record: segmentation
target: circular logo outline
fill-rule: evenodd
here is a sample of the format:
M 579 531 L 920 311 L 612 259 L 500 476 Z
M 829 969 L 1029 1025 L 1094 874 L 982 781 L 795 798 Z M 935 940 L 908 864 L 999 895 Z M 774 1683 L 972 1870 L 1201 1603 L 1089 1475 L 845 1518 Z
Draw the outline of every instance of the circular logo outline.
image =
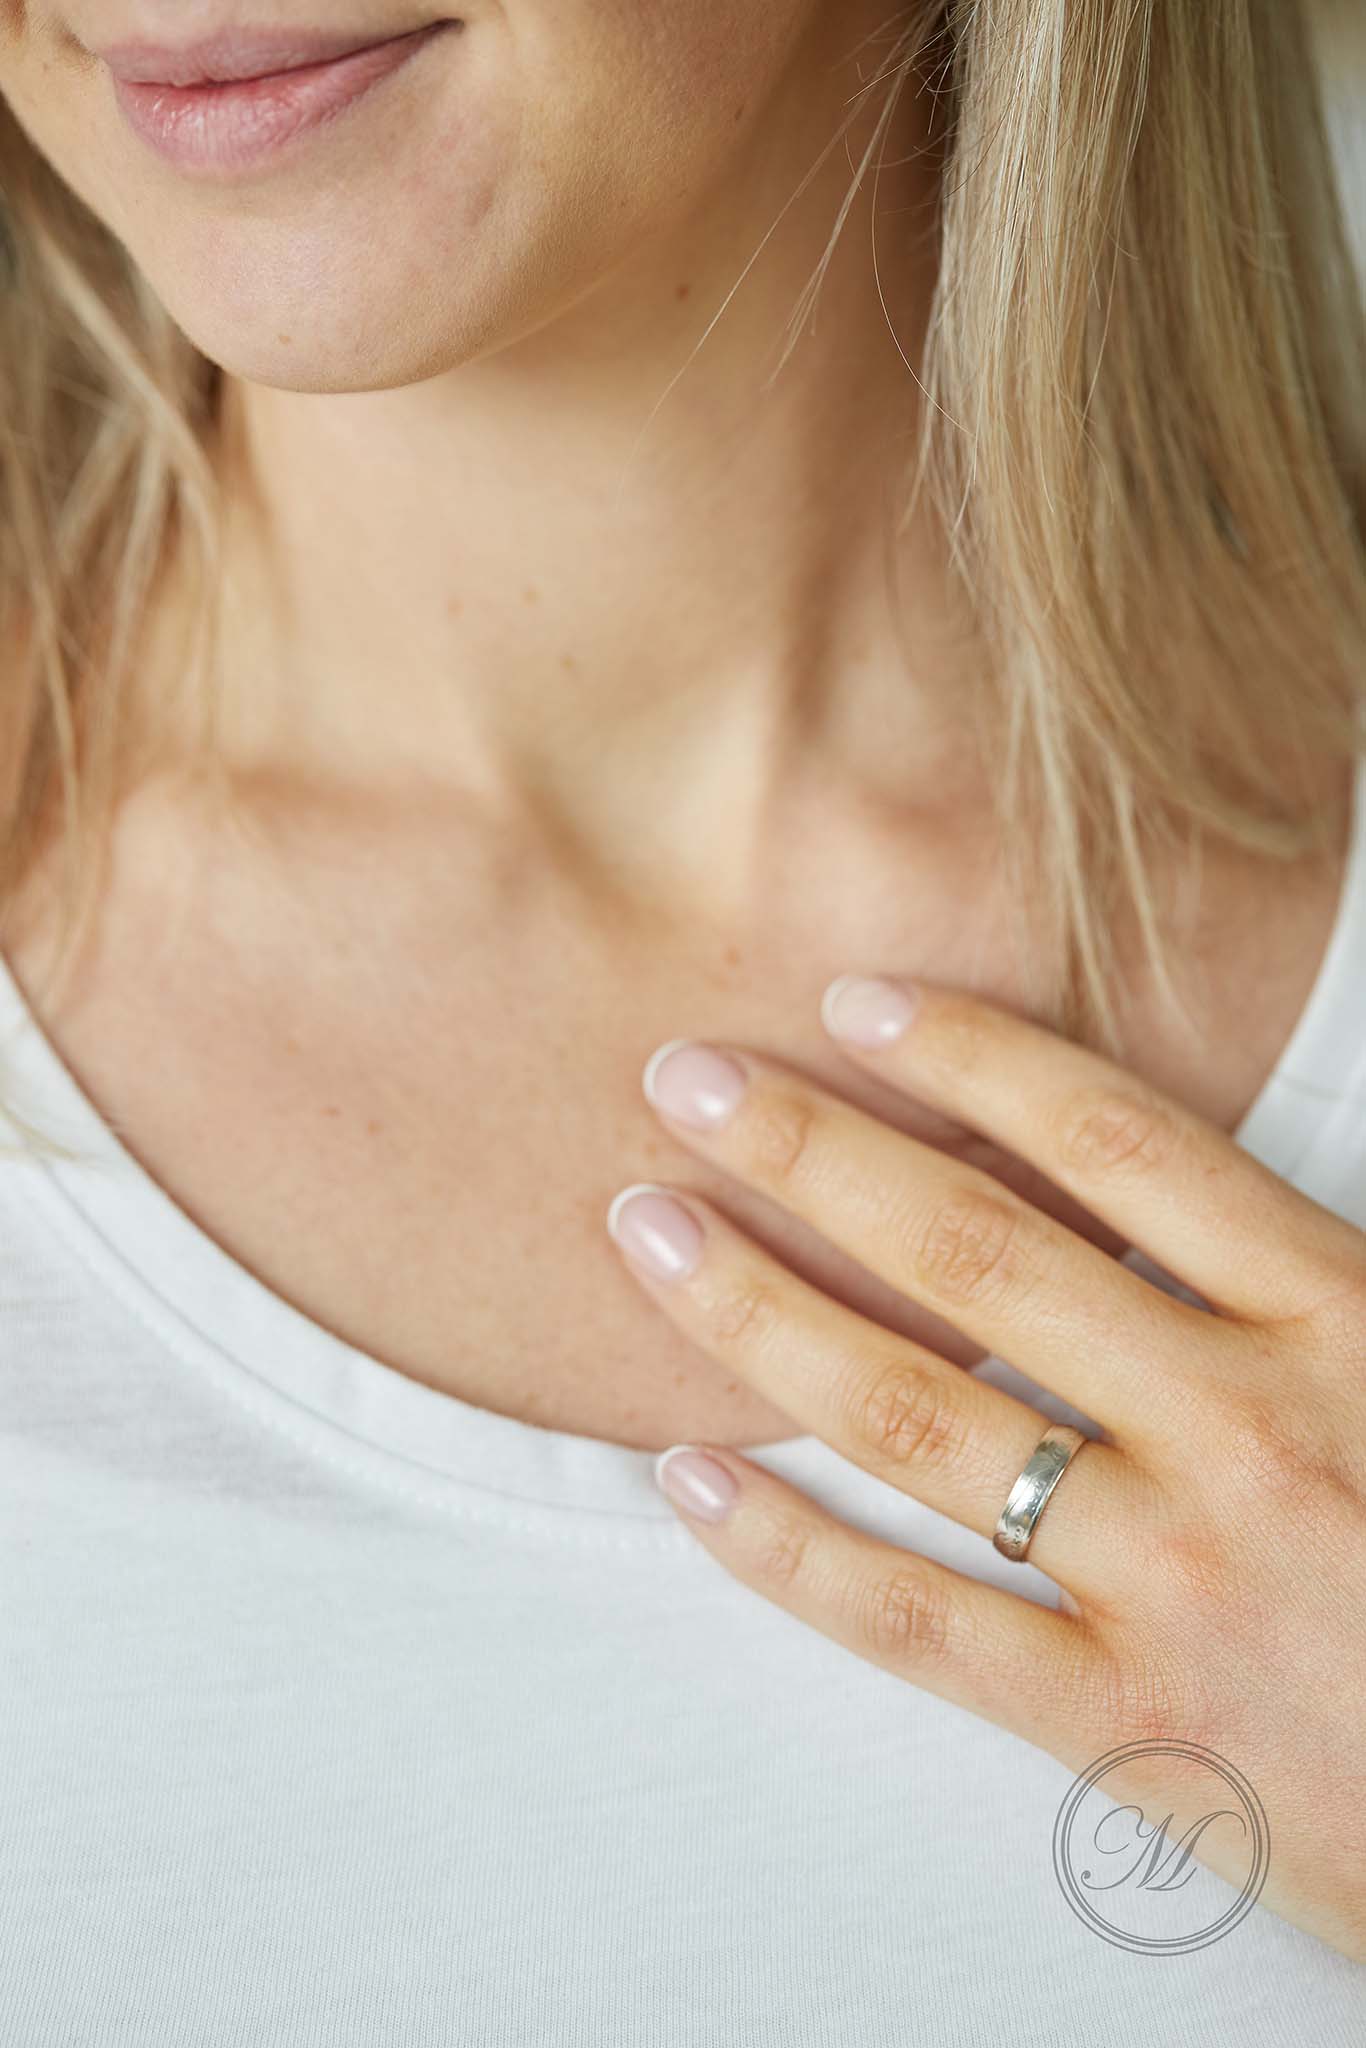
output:
M 1058 1810 L 1053 1829 L 1052 1852 L 1055 1875 L 1066 1902 L 1080 1920 L 1103 1939 L 1130 1952 L 1154 1954 L 1186 1953 L 1208 1945 L 1229 1932 L 1251 1909 L 1263 1887 L 1269 1869 L 1270 1830 L 1263 1803 L 1243 1773 L 1216 1752 L 1183 1738 L 1163 1738 L 1130 1742 L 1102 1755 L 1074 1780 Z M 1243 1806 L 1255 1847 L 1248 1876 L 1236 1900 L 1211 1926 L 1192 1935 L 1166 1938 L 1134 1935 L 1106 1924 L 1090 1901 L 1078 1893 L 1066 1855 L 1071 1827 L 1083 1799 L 1105 1774 L 1138 1755 L 1175 1754 L 1215 1770 Z

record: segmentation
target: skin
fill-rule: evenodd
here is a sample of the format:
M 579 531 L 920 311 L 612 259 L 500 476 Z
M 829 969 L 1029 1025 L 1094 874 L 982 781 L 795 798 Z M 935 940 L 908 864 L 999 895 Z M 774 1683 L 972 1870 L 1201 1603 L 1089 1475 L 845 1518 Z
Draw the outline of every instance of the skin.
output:
M 925 229 L 934 180 L 923 155 L 924 105 L 905 95 L 879 180 L 880 281 L 868 261 L 872 202 L 865 191 L 826 276 L 817 324 L 765 395 L 790 315 L 822 255 L 877 108 L 856 98 L 877 63 L 881 0 L 833 11 L 808 0 L 757 9 L 711 0 L 653 17 L 627 0 L 472 7 L 464 25 L 285 165 L 218 187 L 171 172 L 124 127 L 103 67 L 83 48 L 139 26 L 187 35 L 186 11 L 75 0 L 0 12 L 0 87 L 32 139 L 123 241 L 190 337 L 232 374 L 227 409 L 235 518 L 228 572 L 238 596 L 222 693 L 229 760 L 375 783 L 434 769 L 460 799 L 552 821 L 582 865 L 620 866 L 680 908 L 740 909 L 754 900 L 779 757 L 801 733 L 804 795 L 820 758 L 878 797 L 916 793 L 886 762 L 892 744 L 931 790 L 962 742 L 943 725 L 980 652 L 968 642 L 911 682 L 881 572 L 888 498 L 906 455 L 896 427 L 913 419 L 906 363 L 933 273 Z M 965 631 L 944 593 L 938 538 L 930 528 L 909 537 L 899 565 L 929 647 Z M 826 151 L 824 164 L 702 344 L 702 337 L 793 191 Z M 423 11 L 370 4 L 352 11 L 379 36 L 417 26 Z M 277 25 L 316 16 L 297 3 L 251 14 Z M 658 788 L 666 754 L 690 800 Z M 408 716 L 388 715 L 399 674 Z M 696 817 L 716 817 L 701 847 Z
M 1277 1811 L 1275 1907 L 1359 1953 L 1361 1845 L 1308 1795 L 1344 1762 L 1332 1688 L 1360 1656 L 1361 1476 L 1329 1442 L 1360 1442 L 1360 1240 L 1238 1162 L 1224 1141 L 1270 1072 L 1320 965 L 1342 859 L 1272 870 L 1213 848 L 1179 938 L 1187 1035 L 1135 973 L 1123 1009 L 1144 1115 L 1182 1120 L 1183 1146 L 1088 1164 L 1057 1149 L 1084 1053 L 1008 1020 L 1022 988 L 1021 921 L 1002 896 L 986 781 L 967 710 L 985 657 L 945 575 L 943 537 L 926 515 L 885 549 L 916 397 L 906 369 L 932 288 L 923 103 L 907 94 L 890 129 L 877 205 L 862 188 L 795 354 L 766 386 L 792 307 L 824 251 L 850 176 L 843 145 L 774 224 L 854 102 L 853 161 L 873 128 L 856 95 L 877 64 L 881 4 L 514 0 L 471 8 L 464 30 L 270 175 L 219 187 L 170 173 L 123 128 L 89 44 L 117 34 L 188 33 L 185 7 L 0 5 L 0 88 L 35 143 L 124 241 L 188 334 L 227 371 L 223 468 L 229 503 L 220 732 L 225 808 L 187 768 L 167 649 L 184 600 L 173 571 L 152 607 L 134 711 L 164 763 L 123 801 L 97 934 L 43 1026 L 129 1147 L 200 1225 L 288 1300 L 395 1369 L 507 1414 L 649 1448 L 704 1439 L 743 1481 L 736 1512 L 698 1532 L 727 1569 L 851 1646 L 1080 1762 L 1128 1732 L 1181 1731 L 1233 1750 Z M 996 1345 L 1112 1429 L 1066 1472 L 1031 1553 L 1064 1589 L 1059 1613 L 945 1576 L 824 1520 L 737 1450 L 809 1428 L 987 1534 L 1038 1420 L 954 1370 Z M 1201 1158 L 1232 1196 L 1188 1277 L 1217 1283 L 1231 1254 L 1264 1290 L 1223 1321 L 1161 1309 L 1108 1254 L 1200 1219 Z M 741 1049 L 756 1085 L 732 1127 L 705 1138 L 651 1114 L 635 1083 L 645 1049 L 684 1030 Z M 644 1288 L 602 1229 L 608 1195 L 627 1174 L 683 1175 L 708 1248 L 695 1282 Z M 852 1060 L 819 1025 L 818 994 L 832 974 L 886 962 L 957 989 L 892 1052 Z M 919 1254 L 953 1174 L 1029 1208 L 994 1285 L 953 1291 Z M 33 994 L 53 935 L 43 867 L 6 913 L 5 956 Z M 1227 1537 L 1246 1475 L 1266 1478 L 1274 1538 L 1252 1569 Z M 1112 1380 L 1064 1377 L 1105 1356 L 1141 1358 L 1159 1395 L 1132 1416 Z M 874 1329 L 890 1401 L 856 1404 L 849 1364 Z M 1281 1645 L 1275 1715 L 1248 1705 L 1270 1641 Z M 355 16 L 383 36 L 422 19 L 376 3 Z M 1013 1685 L 1025 1669 L 1053 1716 L 1023 1717 Z M 1032 1078 L 1060 1114 L 1021 1122 Z M 810 1130 L 809 1147 L 760 1142 L 772 1130 Z M 899 1424 L 879 1447 L 866 1425 L 880 1411 Z
M 698 1096 L 655 1109 L 686 1145 L 763 1192 L 1102 1424 L 1106 1436 L 1079 1449 L 1044 1507 L 1027 1555 L 1064 1589 L 1059 1613 L 847 1527 L 781 1479 L 727 1448 L 703 1452 L 737 1483 L 715 1482 L 701 1515 L 676 1500 L 709 1550 L 736 1577 L 868 1660 L 1017 1732 L 1080 1770 L 1123 1744 L 1145 1745 L 1106 1789 L 1184 1827 L 1200 1806 L 1157 1744 L 1178 1737 L 1237 1761 L 1264 1803 L 1274 1846 L 1262 1900 L 1284 1916 L 1366 1962 L 1366 1751 L 1358 1711 L 1366 1659 L 1366 1235 L 1271 1173 L 1209 1122 L 1102 1057 L 961 991 L 905 984 L 911 1015 L 897 1036 L 873 1048 L 839 1040 L 848 1058 L 1026 1156 L 1201 1297 L 1202 1306 L 1153 1287 L 983 1172 L 916 1142 L 752 1050 L 716 1048 L 741 1071 L 739 1096 L 723 1118 L 699 1119 Z M 692 1215 L 703 1237 L 692 1271 L 663 1280 L 623 1241 L 626 1262 L 668 1316 L 856 1463 L 986 1537 L 1047 1422 L 1044 1415 L 807 1288 L 700 1200 L 663 1191 Z M 1245 1875 L 1245 1846 L 1208 1830 L 1195 1853 L 1233 1884 Z
M 472 9 L 460 37 L 313 144 L 291 169 L 225 188 L 176 177 L 127 132 L 84 42 L 183 24 L 184 16 L 91 4 L 0 13 L 0 87 L 36 144 L 120 235 L 191 336 L 228 370 L 226 627 L 217 698 L 230 821 L 183 772 L 169 645 L 182 608 L 174 578 L 157 594 L 135 710 L 169 764 L 125 802 L 97 941 L 45 1021 L 71 1064 L 147 1165 L 245 1264 L 335 1330 L 427 1382 L 532 1419 L 651 1445 L 705 1420 L 741 1441 L 784 1434 L 787 1419 L 681 1344 L 659 1358 L 599 1241 L 599 1202 L 622 1144 L 642 1139 L 630 1076 L 642 1047 L 703 993 L 713 1026 L 764 1029 L 827 965 L 832 905 L 860 903 L 867 945 L 904 947 L 919 874 L 946 859 L 986 910 L 977 773 L 956 714 L 975 651 L 948 598 L 933 530 L 906 536 L 897 568 L 920 621 L 914 678 L 882 575 L 893 422 L 909 415 L 905 362 L 930 281 L 910 234 L 930 187 L 910 111 L 889 135 L 879 230 L 900 260 L 873 276 L 866 190 L 825 273 L 818 320 L 766 396 L 763 387 L 850 182 L 840 128 L 876 60 L 879 7 L 750 9 L 557 6 Z M 49 875 L 36 869 L 27 897 L 7 907 L 6 955 L 36 994 L 49 950 Z M 521 1271 L 529 1214 L 555 1216 L 554 1283 L 530 1298 Z M 553 1141 L 521 1078 L 536 1070 L 559 1127 Z M 413 26 L 412 12 L 355 10 L 379 34 Z M 190 1127 L 213 1152 L 209 1186 L 186 1151 Z M 791 193 L 828 149 L 824 166 L 764 244 Z M 873 129 L 865 116 L 848 131 L 855 162 Z M 344 967 L 363 931 L 372 971 Z M 947 900 L 935 922 L 964 930 Z

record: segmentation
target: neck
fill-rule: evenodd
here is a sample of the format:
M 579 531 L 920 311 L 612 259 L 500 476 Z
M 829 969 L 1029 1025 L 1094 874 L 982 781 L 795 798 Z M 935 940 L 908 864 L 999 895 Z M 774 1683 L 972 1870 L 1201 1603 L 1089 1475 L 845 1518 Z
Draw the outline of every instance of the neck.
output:
M 850 61 L 794 66 L 791 93 L 713 190 L 680 198 L 677 222 L 545 327 L 423 380 L 392 389 L 302 392 L 225 376 L 220 451 L 227 509 L 221 743 L 240 772 L 373 789 L 436 782 L 505 823 L 527 820 L 587 861 L 651 863 L 678 877 L 706 822 L 708 867 L 753 873 L 779 805 L 840 788 L 903 806 L 930 800 L 963 744 L 964 681 L 979 657 L 951 591 L 942 536 L 927 509 L 900 526 L 920 395 L 913 375 L 934 279 L 934 162 L 912 86 L 879 132 L 882 97 L 847 121 L 859 82 Z M 832 251 L 831 231 L 863 150 L 883 163 L 863 178 Z M 818 294 L 777 374 L 791 319 L 828 251 Z M 844 122 L 848 131 L 783 210 Z

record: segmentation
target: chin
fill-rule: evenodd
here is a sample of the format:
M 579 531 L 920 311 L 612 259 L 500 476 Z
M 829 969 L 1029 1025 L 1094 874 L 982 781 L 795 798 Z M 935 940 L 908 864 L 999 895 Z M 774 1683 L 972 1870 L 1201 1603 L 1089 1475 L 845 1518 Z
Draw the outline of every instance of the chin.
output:
M 294 228 L 272 237 L 241 227 L 216 228 L 185 237 L 182 261 L 175 261 L 174 239 L 163 236 L 145 274 L 177 324 L 200 351 L 232 375 L 284 390 L 324 393 L 391 389 L 427 379 L 492 352 L 551 316 L 553 309 L 537 286 L 533 267 L 509 264 L 506 242 L 493 265 L 481 266 L 479 254 L 498 238 L 472 232 L 465 253 L 451 249 L 438 258 L 391 245 L 377 262 L 372 235 Z

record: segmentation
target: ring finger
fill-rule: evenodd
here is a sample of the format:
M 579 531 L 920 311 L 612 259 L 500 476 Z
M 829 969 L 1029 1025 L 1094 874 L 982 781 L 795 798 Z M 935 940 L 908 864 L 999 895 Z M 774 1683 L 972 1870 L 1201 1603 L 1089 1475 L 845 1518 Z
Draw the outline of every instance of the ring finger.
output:
M 776 1260 L 700 1198 L 648 1183 L 622 1189 L 609 1208 L 608 1229 L 632 1271 L 679 1326 L 802 1425 L 872 1473 L 987 1538 L 991 1536 L 1011 1487 L 1049 1424 L 1045 1414 L 829 1297 Z M 1078 1597 L 1111 1597 L 1135 1552 L 1135 1537 L 1152 1492 L 1138 1466 L 1114 1445 L 1094 1439 L 1075 1456 L 1059 1494 L 1046 1507 L 1029 1548 L 1029 1560 Z

